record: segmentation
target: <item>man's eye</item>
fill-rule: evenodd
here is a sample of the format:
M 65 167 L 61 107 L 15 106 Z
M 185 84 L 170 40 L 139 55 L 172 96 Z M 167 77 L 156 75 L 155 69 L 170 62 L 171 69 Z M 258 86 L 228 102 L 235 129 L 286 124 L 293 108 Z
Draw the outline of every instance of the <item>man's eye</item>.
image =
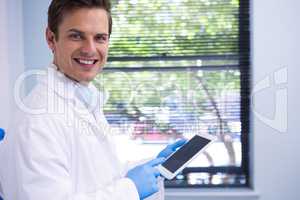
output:
M 73 40 L 81 40 L 82 39 L 81 35 L 77 34 L 71 34 L 69 37 Z
M 107 42 L 108 38 L 109 37 L 102 35 L 104 36 L 98 36 L 96 37 L 96 41 L 102 43 Z

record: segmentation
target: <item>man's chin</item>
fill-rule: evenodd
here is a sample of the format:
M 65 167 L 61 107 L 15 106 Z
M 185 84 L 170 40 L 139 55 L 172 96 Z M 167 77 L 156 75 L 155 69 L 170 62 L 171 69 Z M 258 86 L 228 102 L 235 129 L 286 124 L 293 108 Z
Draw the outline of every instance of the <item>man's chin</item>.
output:
M 94 77 L 95 78 L 97 74 L 93 74 L 89 75 L 86 75 L 82 76 L 77 80 L 81 80 L 78 82 L 87 83 L 88 83 L 92 81 L 93 79 L 94 81 Z

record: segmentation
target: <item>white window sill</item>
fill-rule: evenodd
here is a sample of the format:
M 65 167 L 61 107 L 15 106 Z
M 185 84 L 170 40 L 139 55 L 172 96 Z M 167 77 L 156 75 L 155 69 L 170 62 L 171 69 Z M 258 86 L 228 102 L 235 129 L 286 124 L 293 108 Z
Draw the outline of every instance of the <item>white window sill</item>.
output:
M 168 200 L 182 200 L 180 199 L 185 200 L 187 199 L 192 200 L 196 199 L 199 200 L 200 198 L 221 200 L 226 199 L 233 199 L 252 200 L 256 200 L 259 198 L 259 194 L 255 191 L 251 189 L 235 189 L 231 188 L 221 189 L 199 188 L 201 189 L 165 189 L 165 199 Z

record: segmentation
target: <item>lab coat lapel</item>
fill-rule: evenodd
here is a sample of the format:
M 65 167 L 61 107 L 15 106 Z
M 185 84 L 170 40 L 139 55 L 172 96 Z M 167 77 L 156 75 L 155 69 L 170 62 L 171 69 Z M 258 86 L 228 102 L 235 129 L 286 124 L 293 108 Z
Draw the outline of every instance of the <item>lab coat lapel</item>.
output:
M 92 111 L 89 111 L 86 105 L 78 98 L 75 95 L 77 87 L 75 82 L 64 76 L 61 72 L 57 70 L 57 67 L 53 64 L 52 63 L 48 69 L 48 78 L 44 82 L 48 87 L 51 91 L 55 92 L 56 94 L 70 103 L 71 103 L 72 107 L 73 114 L 80 120 L 82 120 L 77 123 L 79 123 L 78 128 L 80 128 L 80 123 L 88 123 L 90 126 L 93 132 L 97 137 L 99 140 L 103 140 L 105 136 L 105 128 L 101 127 L 101 122 L 94 117 L 92 113 Z
M 76 105 L 74 110 L 76 114 L 77 117 L 81 120 L 83 120 L 80 122 L 86 123 L 84 122 L 88 123 L 88 124 L 97 138 L 97 139 L 102 140 L 104 139 L 105 135 L 105 128 L 103 128 L 97 119 L 92 113 L 92 112 L 87 109 L 87 108 L 80 100 L 76 99 Z

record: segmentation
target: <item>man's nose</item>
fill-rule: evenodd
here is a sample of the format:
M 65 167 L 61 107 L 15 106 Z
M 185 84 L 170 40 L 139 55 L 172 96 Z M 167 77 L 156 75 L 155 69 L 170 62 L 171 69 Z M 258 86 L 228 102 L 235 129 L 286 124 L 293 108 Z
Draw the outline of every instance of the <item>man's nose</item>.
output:
M 91 54 L 93 55 L 96 51 L 96 46 L 94 41 L 90 39 L 89 40 L 85 40 L 82 45 L 81 52 L 82 53 L 86 55 L 91 55 Z

